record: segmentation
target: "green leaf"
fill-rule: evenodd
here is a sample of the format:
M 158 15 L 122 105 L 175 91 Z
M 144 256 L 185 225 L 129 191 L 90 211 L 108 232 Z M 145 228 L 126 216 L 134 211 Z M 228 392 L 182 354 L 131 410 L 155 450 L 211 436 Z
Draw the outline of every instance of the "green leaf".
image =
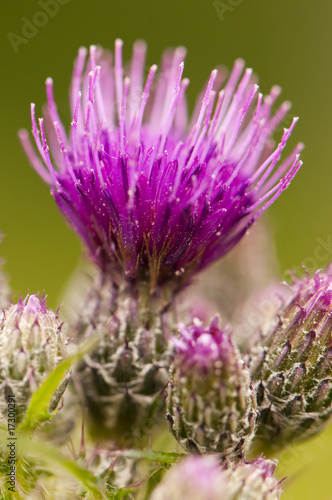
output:
M 71 366 L 82 358 L 86 354 L 92 350 L 99 341 L 99 335 L 91 337 L 87 342 L 86 341 L 76 354 L 64 360 L 51 372 L 47 378 L 33 394 L 24 420 L 17 429 L 20 430 L 24 429 L 29 430 L 34 430 L 42 423 L 52 418 L 56 413 L 56 412 L 49 413 L 49 407 L 55 392 L 63 381 L 66 373 L 69 375 L 69 370 Z
M 24 420 L 20 425 L 18 429 L 27 429 L 34 430 L 42 423 L 52 418 L 53 414 L 48 411 L 50 403 L 54 393 L 61 383 L 72 362 L 72 358 L 68 358 L 60 363 L 50 374 L 37 390 L 33 394 Z
M 112 500 L 121 500 L 127 498 L 129 494 L 130 494 L 135 490 L 133 489 L 127 489 L 121 488 L 116 491 L 116 492 L 112 494 Z
M 91 496 L 95 500 L 100 499 L 104 499 L 105 495 L 101 491 L 99 481 L 93 474 L 86 469 L 80 466 L 73 460 L 62 455 L 60 451 L 55 447 L 47 443 L 39 441 L 36 439 L 30 439 L 25 431 L 17 431 L 17 454 L 20 456 L 27 456 L 37 458 L 39 462 L 47 462 L 52 468 L 52 473 L 56 475 L 56 468 L 58 467 L 63 470 L 76 479 Z M 1 428 L 0 432 L 0 436 L 2 439 L 6 439 L 6 434 Z M 26 479 L 17 475 L 17 480 L 19 484 Z

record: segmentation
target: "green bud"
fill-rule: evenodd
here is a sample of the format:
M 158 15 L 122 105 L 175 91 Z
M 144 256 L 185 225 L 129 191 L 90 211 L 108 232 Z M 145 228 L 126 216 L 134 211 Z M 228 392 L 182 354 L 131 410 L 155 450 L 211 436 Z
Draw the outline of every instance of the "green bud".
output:
M 320 432 L 331 417 L 332 411 L 332 344 L 331 337 L 332 319 L 331 315 L 332 303 L 332 279 L 331 269 L 324 273 L 316 273 L 313 278 L 295 282 L 292 296 L 283 307 L 274 326 L 270 327 L 265 335 L 261 336 L 250 350 L 247 362 L 257 389 L 257 401 L 260 414 L 255 442 L 258 447 L 277 449 L 293 442 L 304 440 Z
M 7 396 L 11 394 L 15 397 L 15 406 L 16 414 L 15 419 L 17 424 L 23 419 L 33 393 L 65 356 L 68 339 L 62 331 L 62 324 L 58 316 L 46 308 L 46 301 L 43 296 L 41 300 L 34 294 L 24 300 L 20 299 L 18 303 L 4 310 L 0 326 L 0 392 L 3 396 L 0 402 L 0 419 L 5 421 L 7 413 Z M 52 399 L 50 410 L 55 409 L 65 389 L 69 379 L 67 375 Z
M 241 458 L 253 435 L 256 417 L 255 402 L 255 394 L 251 388 L 249 373 L 243 362 L 228 333 L 218 328 L 218 318 L 214 318 L 209 329 L 204 328 L 199 320 L 195 319 L 193 324 L 188 328 L 180 327 L 181 337 L 173 339 L 175 347 L 174 360 L 171 369 L 171 376 L 167 400 L 167 417 L 172 434 L 186 450 L 192 453 L 220 453 L 221 459 L 230 463 Z
M 152 292 L 143 283 L 138 286 L 124 282 L 117 287 L 108 277 L 101 276 L 90 291 L 77 320 L 76 333 L 79 343 L 98 333 L 101 339 L 91 354 L 85 356 L 83 361 L 78 366 L 76 379 L 80 385 L 79 392 L 83 396 L 88 412 L 88 423 L 91 431 L 99 440 L 112 439 L 122 446 L 131 447 L 145 445 L 151 428 L 153 416 L 159 407 L 162 422 L 164 409 L 164 399 L 162 392 L 168 381 L 168 371 L 170 363 L 170 351 L 168 338 L 174 324 L 172 308 L 164 291 L 159 289 Z

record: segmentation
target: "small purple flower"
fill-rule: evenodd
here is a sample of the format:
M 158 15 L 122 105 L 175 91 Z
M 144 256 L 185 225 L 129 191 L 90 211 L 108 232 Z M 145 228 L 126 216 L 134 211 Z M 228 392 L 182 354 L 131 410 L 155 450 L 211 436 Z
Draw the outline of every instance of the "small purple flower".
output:
M 125 276 L 129 279 L 149 279 L 152 287 L 165 281 L 186 278 L 227 253 L 241 238 L 252 224 L 273 202 L 289 184 L 301 165 L 298 154 L 302 148 L 301 144 L 279 165 L 279 159 L 297 119 L 285 130 L 278 146 L 274 149 L 270 136 L 283 120 L 289 109 L 289 103 L 285 102 L 273 115 L 272 109 L 281 89 L 274 87 L 266 98 L 259 94 L 250 69 L 244 71 L 244 62 L 237 59 L 229 78 L 221 90 L 224 78 L 216 69 L 212 72 L 189 123 L 186 108 L 185 93 L 189 80 L 182 77 L 185 51 L 182 47 L 165 53 L 158 77 L 156 65 L 151 66 L 145 84 L 143 83 L 146 46 L 141 40 L 135 43 L 130 67 L 125 72 L 122 61 L 122 42 L 118 39 L 115 43 L 115 57 L 98 47 L 90 46 L 90 56 L 86 64 L 86 48 L 80 48 L 74 68 L 70 96 L 72 119 L 71 130 L 68 137 L 58 115 L 53 95 L 53 84 L 50 78 L 46 81 L 48 104 L 43 118 L 36 124 L 35 105 L 31 107 L 32 131 L 42 162 L 36 154 L 25 131 L 19 132 L 22 144 L 33 167 L 50 187 L 59 209 L 69 224 L 79 235 L 87 247 L 91 258 L 103 271 Z
M 167 417 L 171 433 L 188 452 L 195 453 L 206 453 L 217 452 L 221 461 L 230 464 L 241 459 L 253 435 L 256 417 L 255 404 L 255 396 L 251 388 L 249 373 L 243 362 L 226 329 L 219 329 L 217 316 L 206 329 L 196 317 L 190 327 L 180 326 L 181 337 L 173 339 L 175 351 L 170 373 L 170 381 L 167 398 Z
M 226 470 L 220 467 L 217 456 L 191 456 L 174 465 L 167 473 L 151 495 L 151 500 L 200 500 L 204 499 L 219 500 L 254 500 L 258 499 L 271 500 L 279 500 L 281 493 L 281 484 L 273 475 L 276 465 L 276 461 L 266 460 L 262 457 L 250 462 L 243 461 L 234 467 Z

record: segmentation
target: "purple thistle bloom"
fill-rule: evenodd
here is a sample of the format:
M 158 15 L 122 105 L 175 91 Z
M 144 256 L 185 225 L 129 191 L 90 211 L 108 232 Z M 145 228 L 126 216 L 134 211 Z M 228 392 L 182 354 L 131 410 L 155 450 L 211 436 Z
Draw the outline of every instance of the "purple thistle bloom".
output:
M 105 272 L 124 275 L 129 279 L 149 279 L 152 287 L 167 280 L 186 278 L 227 253 L 240 239 L 257 218 L 266 210 L 288 185 L 300 167 L 299 155 L 301 144 L 279 165 L 279 158 L 298 119 L 294 118 L 289 129 L 285 129 L 280 144 L 273 150 L 271 136 L 290 109 L 286 101 L 273 115 L 272 106 L 281 91 L 275 86 L 265 98 L 259 93 L 250 69 L 244 71 L 244 62 L 237 59 L 229 78 L 222 89 L 223 76 L 214 70 L 197 102 L 196 108 L 189 124 L 186 108 L 185 93 L 189 80 L 182 77 L 185 51 L 182 47 L 165 53 L 158 78 L 156 65 L 151 66 L 145 84 L 143 82 L 146 46 L 141 40 L 135 43 L 129 70 L 125 72 L 122 61 L 122 42 L 115 41 L 115 56 L 93 45 L 86 65 L 86 48 L 80 48 L 74 68 L 70 96 L 72 120 L 69 138 L 58 116 L 53 94 L 53 84 L 50 78 L 45 82 L 48 102 L 44 116 L 36 125 L 35 106 L 31 107 L 32 131 L 42 162 L 36 154 L 26 131 L 20 131 L 20 137 L 28 158 L 37 172 L 50 187 L 59 209 L 70 226 L 77 232 L 88 248 L 91 259 Z
M 183 447 L 191 453 L 206 453 L 217 452 L 221 461 L 230 464 L 241 459 L 253 435 L 256 417 L 255 404 L 255 397 L 250 384 L 250 375 L 230 337 L 230 330 L 218 328 L 218 317 L 214 317 L 208 329 L 196 318 L 190 327 L 180 326 L 181 338 L 173 338 L 175 352 L 170 372 L 170 381 L 167 398 L 167 418 L 171 432 Z

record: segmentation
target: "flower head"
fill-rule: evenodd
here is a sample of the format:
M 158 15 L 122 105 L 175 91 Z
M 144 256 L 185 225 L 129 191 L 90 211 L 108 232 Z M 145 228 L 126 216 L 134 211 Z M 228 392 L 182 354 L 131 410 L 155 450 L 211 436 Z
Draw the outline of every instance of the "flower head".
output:
M 210 456 L 198 457 L 200 456 L 191 456 L 172 466 L 156 489 L 152 492 L 151 500 L 201 500 L 202 498 L 219 499 L 227 499 L 228 488 L 227 479 L 221 470 L 216 457 Z
M 265 459 L 261 457 L 249 463 L 244 461 L 232 468 L 225 470 L 221 468 L 216 457 L 211 456 L 193 456 L 186 458 L 179 463 L 175 464 L 152 493 L 151 500 L 199 500 L 207 498 L 212 500 L 254 500 L 258 499 L 271 500 L 279 500 L 281 493 L 281 485 L 273 475 L 276 465 L 275 461 Z
M 240 459 L 253 434 L 256 416 L 255 407 L 255 398 L 250 385 L 249 373 L 242 360 L 227 331 L 218 329 L 218 317 L 211 322 L 210 328 L 205 328 L 196 318 L 190 328 L 180 327 L 181 338 L 173 340 L 175 349 L 167 400 L 168 412 L 167 416 L 171 432 L 185 449 L 194 453 L 219 452 L 221 458 L 230 463 L 234 460 Z
M 255 500 L 259 498 L 266 500 L 276 500 L 280 499 L 281 493 L 281 482 L 276 479 L 273 475 L 277 465 L 277 460 L 266 460 L 263 456 L 259 456 L 254 460 L 250 462 L 243 461 L 232 469 L 228 469 L 225 473 L 229 482 L 229 498 L 233 500 Z
M 270 94 L 264 98 L 254 83 L 251 70 L 244 70 L 243 60 L 237 60 L 229 78 L 221 90 L 222 77 L 217 70 L 213 71 L 200 97 L 190 123 L 187 116 L 185 94 L 189 81 L 182 77 L 185 51 L 182 47 L 165 53 L 158 77 L 156 65 L 151 66 L 144 84 L 145 44 L 140 41 L 135 44 L 129 71 L 125 72 L 122 61 L 122 42 L 115 41 L 115 56 L 93 45 L 86 65 L 86 49 L 80 48 L 74 68 L 70 96 L 72 121 L 69 138 L 58 116 L 53 94 L 53 81 L 47 78 L 46 87 L 48 102 L 44 118 L 36 124 L 34 104 L 31 109 L 33 134 L 42 162 L 30 144 L 26 130 L 20 133 L 23 146 L 34 168 L 49 185 L 58 207 L 69 224 L 79 235 L 87 247 L 92 260 L 105 271 L 132 279 L 147 279 L 154 286 L 167 280 L 181 281 L 225 254 L 235 245 L 259 216 L 285 189 L 301 165 L 298 156 L 301 144 L 279 165 L 279 159 L 297 119 L 285 130 L 278 146 L 273 150 L 271 135 L 289 111 L 289 103 L 283 103 L 273 115 L 272 108 L 280 92 L 279 87 L 273 87 Z
M 276 448 L 282 447 L 294 441 L 299 441 L 310 437 L 321 431 L 327 421 L 332 417 L 332 342 L 331 338 L 332 318 L 332 267 L 330 266 L 325 273 L 317 271 L 313 277 L 295 281 L 290 298 L 279 313 L 276 323 L 269 328 L 265 336 L 259 338 L 249 353 L 248 364 L 252 376 L 257 388 L 257 400 L 260 411 L 260 417 L 257 432 L 257 440 Z
M 10 394 L 16 395 L 16 416 L 17 422 L 22 420 L 33 392 L 37 389 L 55 367 L 61 362 L 65 355 L 68 339 L 61 329 L 62 323 L 57 314 L 47 308 L 45 297 L 40 298 L 36 295 L 29 295 L 24 300 L 20 298 L 18 303 L 3 310 L 3 316 L 0 322 L 0 392 L 3 396 L 0 405 L 0 419 L 5 417 L 7 410 L 6 396 Z M 50 409 L 55 409 L 69 381 L 68 373 L 51 400 Z

